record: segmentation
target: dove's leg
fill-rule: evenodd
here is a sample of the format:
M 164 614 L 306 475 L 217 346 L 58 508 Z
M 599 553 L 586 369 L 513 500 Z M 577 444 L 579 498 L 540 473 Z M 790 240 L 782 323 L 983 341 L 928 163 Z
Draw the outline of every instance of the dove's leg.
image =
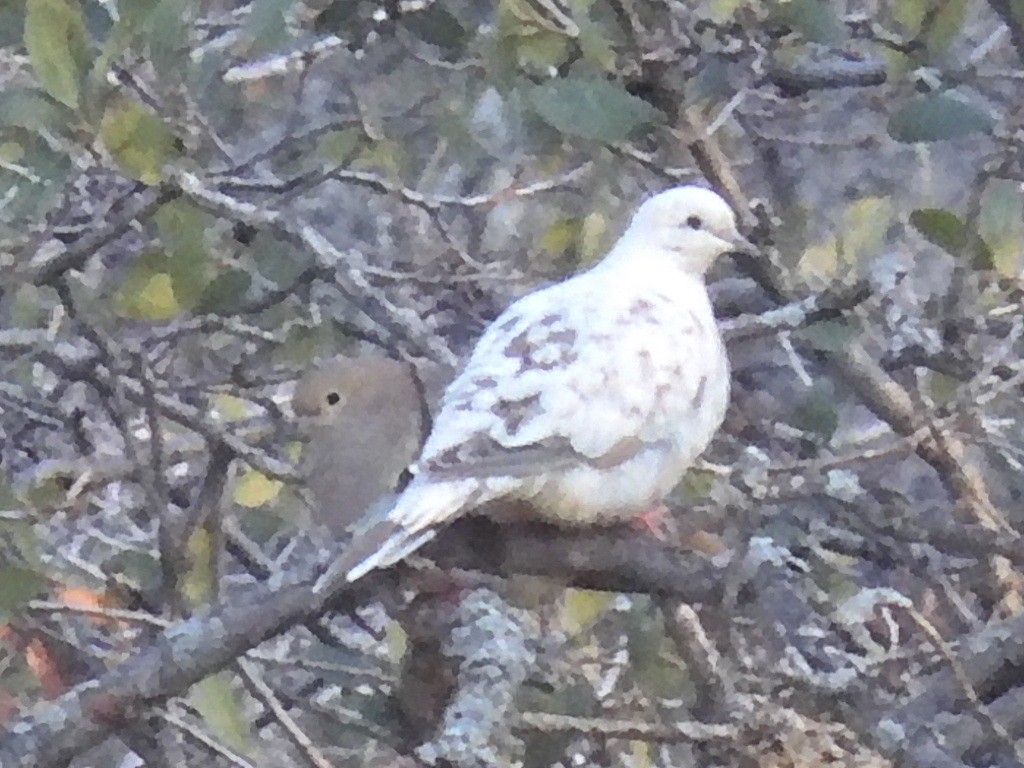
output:
M 659 541 L 666 542 L 672 537 L 672 528 L 669 508 L 663 504 L 658 504 L 633 517 L 631 523 L 634 527 L 652 535 Z

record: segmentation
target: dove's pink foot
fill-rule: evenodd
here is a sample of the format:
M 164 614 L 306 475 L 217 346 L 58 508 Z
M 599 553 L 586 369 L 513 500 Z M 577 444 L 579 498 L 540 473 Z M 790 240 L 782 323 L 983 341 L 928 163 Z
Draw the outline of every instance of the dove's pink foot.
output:
M 670 530 L 669 523 L 669 508 L 663 504 L 658 504 L 635 516 L 631 521 L 632 526 L 653 536 L 658 540 L 663 542 L 669 539 Z

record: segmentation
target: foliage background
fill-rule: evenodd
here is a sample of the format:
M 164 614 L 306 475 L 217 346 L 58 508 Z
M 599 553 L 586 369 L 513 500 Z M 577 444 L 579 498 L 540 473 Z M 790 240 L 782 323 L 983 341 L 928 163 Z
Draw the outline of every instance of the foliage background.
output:
M 0 638 L 0 764 L 309 765 L 381 763 L 673 765 L 1020 765 L 1021 576 L 1022 354 L 1024 7 L 1018 0 L 880 1 L 402 0 L 392 2 L 0 1 Z M 307 530 L 293 463 L 300 448 L 284 404 L 294 377 L 316 357 L 377 347 L 416 363 L 428 379 L 442 382 L 486 322 L 518 295 L 590 264 L 614 239 L 638 201 L 655 190 L 692 180 L 713 185 L 732 200 L 765 257 L 715 267 L 712 291 L 729 340 L 735 391 L 724 432 L 675 497 L 675 524 L 666 548 L 620 533 L 526 539 L 535 557 L 507 554 L 508 562 L 568 585 L 527 609 L 486 578 L 455 608 L 368 605 L 359 615 L 384 641 L 304 592 L 280 591 L 327 556 Z M 416 667 L 444 671 L 432 708 Z M 75 687 L 97 679 L 101 700 Z

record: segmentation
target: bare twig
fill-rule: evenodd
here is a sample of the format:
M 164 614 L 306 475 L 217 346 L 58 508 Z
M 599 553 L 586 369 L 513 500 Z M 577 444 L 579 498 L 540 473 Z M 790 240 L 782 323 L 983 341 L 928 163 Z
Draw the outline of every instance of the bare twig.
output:
M 693 742 L 728 740 L 737 738 L 738 730 L 736 726 L 723 724 L 708 724 L 696 722 L 680 722 L 668 724 L 655 724 L 610 718 L 592 718 L 532 712 L 519 715 L 518 729 L 536 731 L 545 733 L 564 732 L 600 736 L 610 738 L 668 742 L 688 741 Z

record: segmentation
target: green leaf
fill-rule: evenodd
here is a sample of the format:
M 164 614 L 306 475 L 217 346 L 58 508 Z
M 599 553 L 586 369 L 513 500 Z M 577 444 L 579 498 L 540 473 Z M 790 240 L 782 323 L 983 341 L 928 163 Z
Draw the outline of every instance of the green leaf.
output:
M 994 263 L 992 251 L 979 234 L 970 230 L 965 221 L 952 212 L 941 209 L 917 209 L 910 214 L 910 223 L 929 241 L 957 257 L 963 256 L 969 245 L 973 245 L 971 257 L 972 265 L 975 269 L 991 269 Z
M 0 622 L 5 622 L 9 620 L 11 613 L 15 612 L 28 601 L 40 593 L 46 584 L 46 578 L 34 569 L 17 566 L 0 566 Z
M 105 561 L 104 570 L 106 574 L 117 574 L 139 585 L 140 589 L 144 591 L 155 590 L 161 585 L 163 577 L 161 572 L 160 565 L 153 553 L 129 550 L 112 554 L 110 558 Z
M 86 31 L 80 8 L 76 0 L 27 0 L 24 36 L 24 41 L 34 71 L 44 89 L 54 98 L 71 108 L 78 108 L 81 80 L 85 73 L 89 58 Z
M 777 23 L 786 25 L 798 32 L 808 41 L 824 44 L 835 44 L 844 40 L 847 36 L 845 27 L 835 11 L 834 4 L 823 0 L 791 0 L 787 2 L 775 4 L 773 20 Z
M 699 469 L 691 469 L 685 474 L 672 491 L 673 496 L 677 495 L 685 503 L 691 505 L 696 502 L 707 499 L 711 492 L 715 487 L 719 479 L 713 471 L 703 471 Z
M 351 162 L 351 167 L 356 170 L 373 170 L 381 172 L 393 179 L 401 178 L 403 169 L 408 163 L 407 149 L 402 143 L 387 138 L 383 138 L 360 148 L 358 155 Z
M 63 105 L 51 99 L 42 91 L 32 88 L 12 89 L 0 92 L 0 127 L 18 127 L 37 132 L 43 130 L 51 131 L 58 130 L 70 122 L 73 115 Z
M 886 231 L 893 217 L 893 207 L 889 197 L 865 197 L 852 202 L 843 213 L 841 230 L 838 242 L 844 260 L 851 263 L 859 263 L 877 254 L 882 246 Z
M 143 31 L 147 26 L 152 13 L 160 4 L 160 0 L 132 0 L 132 2 L 123 4 L 123 7 L 118 7 L 121 22 L 129 29 L 136 32 Z
M 939 6 L 924 36 L 923 42 L 929 54 L 934 55 L 943 53 L 954 39 L 961 33 L 965 21 L 967 6 L 967 0 L 936 0 Z
M 577 634 L 591 628 L 608 609 L 612 601 L 608 593 L 579 589 L 570 589 L 565 591 L 561 619 L 566 630 L 570 634 Z
M 559 8 L 559 4 L 552 3 L 550 7 L 541 2 L 531 2 L 531 0 L 499 0 L 498 5 L 499 28 L 504 35 L 509 33 L 524 36 L 539 32 L 550 32 L 570 38 L 578 36 L 578 26 L 572 16 L 572 9 L 570 3 Z
M 289 286 L 311 263 L 305 258 L 306 254 L 292 253 L 282 247 L 280 241 L 264 232 L 259 232 L 248 248 L 248 252 L 254 263 L 260 276 L 266 279 L 279 288 Z
M 195 529 L 186 544 L 188 567 L 181 584 L 181 590 L 191 607 L 198 607 L 208 603 L 213 599 L 216 592 L 215 584 L 216 556 L 209 528 L 201 526 Z
M 1000 275 L 1011 278 L 1019 274 L 1024 265 L 1024 255 L 1021 248 L 1024 243 L 1024 192 L 1017 181 L 1006 179 L 993 179 L 988 183 L 983 198 L 978 224 L 978 229 L 984 241 L 992 250 L 994 264 Z
M 560 65 L 566 60 L 574 41 L 557 33 L 544 30 L 540 30 L 535 33 L 527 35 L 509 34 L 499 38 L 496 54 L 499 65 L 499 72 L 503 70 L 512 71 L 522 70 L 537 74 L 546 73 L 551 69 Z
M 928 377 L 928 388 L 931 399 L 939 406 L 945 406 L 953 403 L 956 397 L 961 393 L 963 382 L 955 377 L 932 371 Z
M 165 204 L 157 211 L 154 218 L 161 241 L 168 257 L 167 269 L 172 279 L 174 294 L 178 302 L 185 308 L 190 308 L 197 302 L 208 286 L 207 264 L 208 260 L 205 244 L 205 233 L 212 223 L 209 215 L 185 201 L 178 199 Z
M 605 23 L 590 18 L 588 14 L 581 12 L 574 18 L 580 31 L 577 41 L 583 59 L 597 68 L 602 72 L 616 72 L 619 56 L 616 35 Z
M 737 10 L 745 5 L 746 0 L 710 0 L 708 7 L 709 14 L 711 19 L 718 22 L 723 22 L 731 18 Z
M 576 242 L 582 227 L 582 219 L 574 217 L 559 218 L 549 227 L 540 240 L 539 247 L 543 252 L 550 256 L 559 256 L 569 250 Z
M 421 11 L 408 14 L 403 20 L 403 26 L 420 39 L 441 49 L 445 57 L 451 59 L 457 58 L 465 49 L 471 37 L 458 18 L 440 4 L 434 3 Z
M 174 293 L 172 277 L 164 272 L 147 275 L 140 275 L 138 280 L 126 283 L 127 290 L 118 296 L 117 308 L 121 315 L 145 320 L 156 321 L 168 320 L 181 312 L 181 307 Z
M 674 655 L 674 649 L 664 631 L 664 623 L 660 613 L 645 600 L 637 599 L 628 613 L 625 631 L 633 673 L 643 691 L 656 698 L 678 698 L 692 701 L 693 691 L 693 681 L 689 672 L 677 662 L 671 660 Z
M 966 223 L 954 213 L 941 209 L 917 209 L 910 214 L 910 222 L 925 238 L 934 244 L 955 255 L 960 255 L 967 244 L 968 236 Z
M 818 382 L 807 392 L 797 404 L 791 419 L 792 426 L 804 431 L 816 433 L 825 440 L 830 439 L 838 426 L 837 400 L 835 393 L 830 385 Z
M 248 508 L 256 508 L 273 502 L 279 495 L 283 485 L 281 481 L 274 480 L 255 470 L 249 470 L 237 481 L 234 492 L 234 500 L 238 505 Z
M 226 315 L 231 314 L 243 306 L 246 302 L 248 291 L 252 281 L 251 276 L 242 270 L 230 270 L 219 275 L 209 282 L 196 304 L 194 311 L 200 314 L 206 314 L 213 313 Z
M 100 135 L 110 152 L 128 175 L 146 184 L 155 185 L 163 179 L 163 165 L 170 157 L 175 146 L 175 137 L 160 118 L 141 105 L 131 101 L 121 100 L 110 105 L 106 110 L 101 122 Z
M 858 333 L 857 329 L 846 321 L 837 319 L 822 321 L 798 330 L 794 334 L 797 339 L 803 342 L 810 343 L 815 349 L 826 352 L 836 353 L 845 349 Z
M 317 140 L 315 152 L 317 156 L 333 164 L 341 165 L 349 163 L 363 141 L 364 135 L 361 129 L 352 127 L 328 132 L 324 134 Z
M 61 190 L 70 169 L 70 159 L 66 153 L 52 147 L 40 135 L 18 128 L 3 132 L 7 140 L 0 140 L 0 156 L 12 164 L 0 170 L 0 188 L 7 195 L 0 210 L 0 220 L 15 221 L 19 218 L 44 216 Z
M 563 134 L 610 143 L 622 141 L 640 128 L 649 126 L 661 119 L 661 113 L 643 100 L 630 94 L 616 84 L 598 78 L 581 77 L 555 80 L 535 86 L 529 93 L 529 101 L 540 118 Z
M 944 52 L 963 27 L 968 0 L 904 0 L 892 5 L 891 12 L 893 21 L 900 27 L 899 34 L 906 40 L 915 40 L 923 45 L 928 58 L 931 59 Z
M 121 316 L 150 321 L 163 321 L 175 316 L 182 310 L 181 303 L 175 293 L 172 273 L 172 260 L 164 252 L 152 250 L 142 253 L 125 271 L 114 297 L 114 309 Z
M 977 133 L 987 133 L 994 127 L 994 120 L 985 110 L 953 92 L 926 94 L 910 100 L 901 106 L 890 118 L 887 131 L 893 139 L 903 142 L 928 142 L 954 139 Z
M 15 0 L 0 0 L 0 48 L 13 47 L 22 44 L 24 33 L 25 3 Z
M 290 36 L 288 18 L 295 0 L 255 0 L 250 6 L 251 10 L 244 24 L 243 28 L 245 35 L 253 41 L 255 52 L 268 51 L 285 46 Z
M 199 4 L 191 0 L 160 0 L 154 4 L 145 21 L 145 40 L 148 45 L 153 63 L 158 70 L 166 76 L 185 71 L 187 66 L 188 36 Z
M 900 32 L 908 38 L 918 35 L 924 17 L 927 12 L 932 0 L 904 0 L 901 2 L 893 5 L 890 13 L 893 21 L 901 28 Z
M 18 567 L 31 569 L 36 572 L 44 572 L 46 564 L 41 554 L 39 538 L 32 523 L 24 520 L 9 520 L 0 522 L 0 537 L 5 543 L 7 550 L 3 567 Z M 21 502 L 18 495 L 7 485 L 0 483 L 0 504 L 8 508 L 20 506 Z
M 239 701 L 227 678 L 222 673 L 204 679 L 195 685 L 190 692 L 189 700 L 200 714 L 205 724 L 214 735 L 225 744 L 243 755 L 251 754 L 252 746 L 248 725 Z

